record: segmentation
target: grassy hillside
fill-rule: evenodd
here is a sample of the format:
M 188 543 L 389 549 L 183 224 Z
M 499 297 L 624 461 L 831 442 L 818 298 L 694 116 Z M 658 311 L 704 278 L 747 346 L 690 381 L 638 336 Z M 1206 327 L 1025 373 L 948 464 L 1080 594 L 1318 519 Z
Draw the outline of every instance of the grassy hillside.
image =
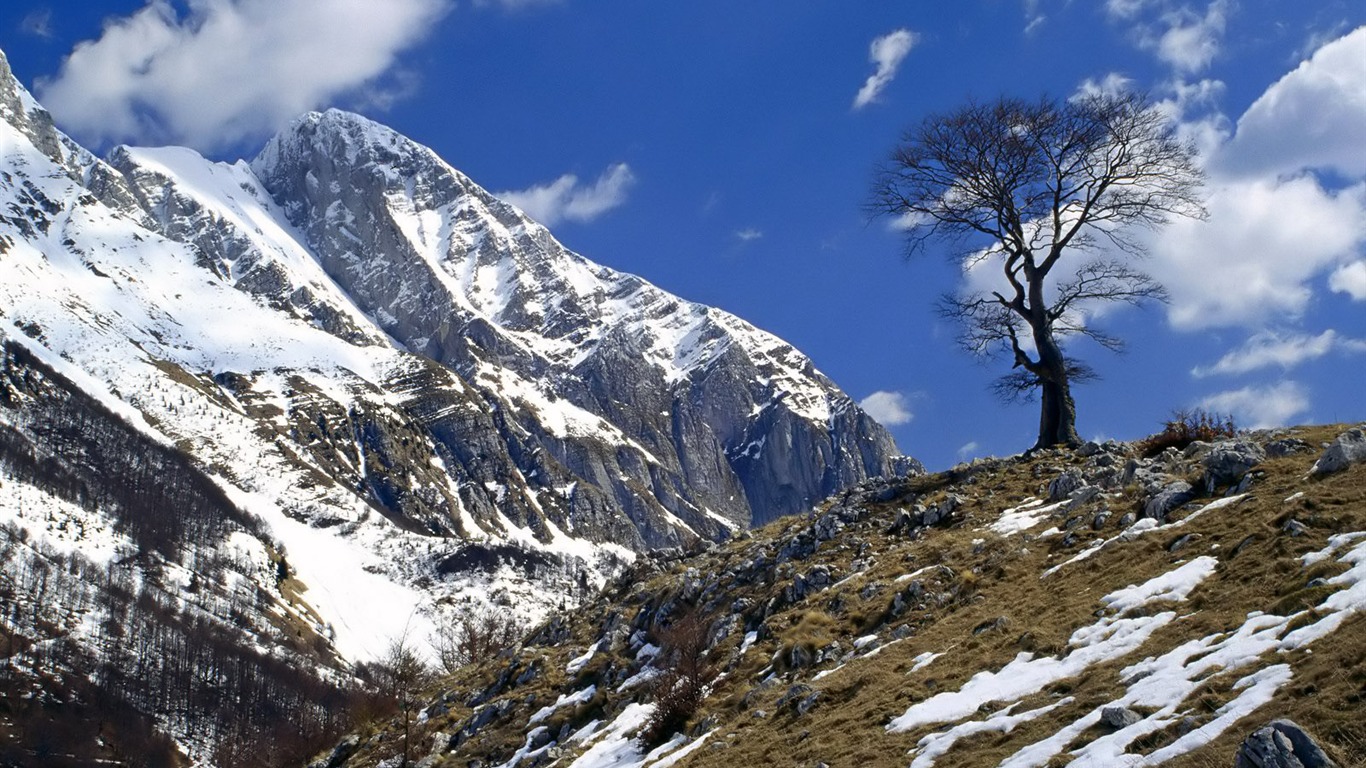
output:
M 1227 766 L 1244 736 L 1274 717 L 1290 717 L 1306 727 L 1343 766 L 1366 764 L 1366 535 L 1366 497 L 1366 464 L 1317 478 L 1308 474 L 1324 445 L 1344 429 L 1329 425 L 1244 436 L 1256 456 L 1232 467 L 1204 443 L 1144 459 L 1137 446 L 1116 444 L 972 463 L 946 473 L 866 486 L 801 517 L 789 517 L 707 551 L 648 559 L 585 607 L 534 632 L 521 649 L 463 669 L 433 690 L 410 741 L 410 756 L 426 765 L 888 766 L 1111 765 Z M 398 765 L 402 758 L 401 724 L 380 721 L 319 761 L 318 765 Z M 1195 487 L 1164 514 L 1152 500 L 1181 480 Z M 690 713 L 686 683 L 704 683 L 700 704 Z M 671 735 L 662 708 L 670 706 L 683 734 Z M 1123 706 L 1127 720 L 1102 711 Z M 685 659 L 705 647 L 701 664 Z

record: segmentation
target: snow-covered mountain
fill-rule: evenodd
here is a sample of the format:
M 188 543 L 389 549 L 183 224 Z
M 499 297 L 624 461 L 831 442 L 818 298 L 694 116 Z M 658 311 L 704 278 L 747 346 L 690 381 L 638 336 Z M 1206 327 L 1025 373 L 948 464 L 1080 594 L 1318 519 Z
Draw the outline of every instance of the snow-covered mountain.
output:
M 404 628 L 418 637 L 472 603 L 499 603 L 529 619 L 582 594 L 646 550 L 722 539 L 752 524 L 797 511 L 864 478 L 916 470 L 883 430 L 793 347 L 723 311 L 687 302 L 636 278 L 594 264 L 560 246 L 545 228 L 486 192 L 425 148 L 360 116 L 334 111 L 303 116 L 248 162 L 212 163 L 191 150 L 119 148 L 101 161 L 59 132 L 0 57 L 0 335 L 7 379 L 0 389 L 0 516 L 14 555 L 0 563 L 12 579 L 58 552 L 116 569 L 196 620 L 222 621 L 211 606 L 196 609 L 178 593 L 188 584 L 223 597 L 254 589 L 260 616 L 232 620 L 271 652 L 309 655 L 325 669 L 375 657 Z M 174 517 L 170 471 L 184 476 L 230 521 L 150 540 L 146 531 Z M 98 651 L 97 610 L 74 605 L 62 608 L 78 644 Z M 123 448 L 118 457 L 74 447 L 87 420 Z M 146 501 L 106 504 L 133 466 Z M 317 637 L 317 648 L 287 650 L 272 631 Z M 153 473 L 122 455 L 159 453 Z M 228 562 L 206 582 L 198 562 Z M 58 411 L 67 431 L 44 426 Z

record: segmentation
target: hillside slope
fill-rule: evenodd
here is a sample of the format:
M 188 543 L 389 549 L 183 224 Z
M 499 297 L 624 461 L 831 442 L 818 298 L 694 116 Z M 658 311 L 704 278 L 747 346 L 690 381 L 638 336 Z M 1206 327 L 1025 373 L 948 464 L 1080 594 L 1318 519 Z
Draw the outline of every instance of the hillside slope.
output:
M 833 500 L 809 516 L 785 518 L 747 536 L 687 557 L 646 559 L 571 617 L 540 627 L 514 655 L 463 669 L 432 692 L 411 752 L 425 765 L 596 766 L 1038 766 L 1229 765 L 1242 738 L 1274 717 L 1290 717 L 1309 729 L 1342 766 L 1366 764 L 1366 464 L 1310 475 L 1322 448 L 1343 428 L 1317 427 L 1256 434 L 1144 458 L 1131 446 L 1112 443 L 960 466 L 949 472 L 892 483 L 873 483 Z M 379 723 L 312 763 L 330 768 L 392 764 L 401 747 L 393 726 Z M 677 703 L 690 678 L 710 682 L 695 712 L 683 716 L 682 736 L 658 734 L 649 753 L 638 738 L 664 699 Z M 706 648 L 701 666 L 679 659 Z

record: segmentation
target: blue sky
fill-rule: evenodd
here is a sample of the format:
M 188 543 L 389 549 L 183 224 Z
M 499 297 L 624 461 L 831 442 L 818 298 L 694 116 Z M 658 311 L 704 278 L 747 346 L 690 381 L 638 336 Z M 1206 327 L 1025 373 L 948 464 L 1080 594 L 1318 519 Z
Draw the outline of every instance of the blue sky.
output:
M 1362 420 L 1366 344 L 1366 5 L 1354 0 L 1290 3 L 1273 0 L 965 0 L 957 3 L 813 1 L 653 3 L 617 0 L 202 0 L 191 2 L 8 2 L 0 12 L 0 42 L 17 74 L 52 110 L 60 126 L 98 152 L 118 143 L 191 145 L 222 160 L 252 155 L 269 134 L 302 110 L 330 106 L 354 108 L 426 144 L 491 191 L 509 193 L 570 247 L 601 263 L 636 273 L 686 298 L 717 305 L 791 341 L 890 428 L 904 451 L 939 469 L 967 456 L 1015 453 L 1031 445 L 1038 425 L 1034 407 L 998 404 L 986 389 L 1003 368 L 966 357 L 933 310 L 934 299 L 964 281 L 945 248 L 906 261 L 899 232 L 861 213 L 873 169 L 909 125 L 975 97 L 1059 95 L 1121 82 L 1149 91 L 1200 147 L 1209 172 L 1209 220 L 1177 223 L 1149 238 L 1148 270 L 1168 284 L 1171 305 L 1103 314 L 1095 322 L 1129 342 L 1120 357 L 1080 343 L 1073 350 L 1104 376 L 1076 390 L 1081 435 L 1130 439 L 1150 433 L 1175 408 L 1202 406 L 1233 413 L 1244 426 Z

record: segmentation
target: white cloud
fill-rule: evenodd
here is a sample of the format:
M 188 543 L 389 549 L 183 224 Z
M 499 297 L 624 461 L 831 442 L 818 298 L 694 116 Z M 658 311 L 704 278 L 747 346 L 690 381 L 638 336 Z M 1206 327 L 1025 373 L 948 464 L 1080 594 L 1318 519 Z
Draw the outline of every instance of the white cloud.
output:
M 1264 331 L 1253 335 L 1241 346 L 1227 353 L 1212 366 L 1195 368 L 1191 372 L 1197 379 L 1215 375 L 1237 375 L 1271 367 L 1279 367 L 1283 370 L 1289 370 L 1305 362 L 1323 357 L 1333 351 L 1360 352 L 1366 351 L 1366 341 L 1342 337 L 1333 330 L 1329 329 L 1315 336 L 1304 334 L 1284 334 L 1271 331 Z
M 761 239 L 764 233 L 762 231 L 755 228 L 746 228 L 736 232 L 735 236 L 739 239 L 746 242 L 750 242 Z
M 525 190 L 499 192 L 497 196 L 519 207 L 534 219 L 546 226 L 552 226 L 564 220 L 588 222 L 625 203 L 629 188 L 635 183 L 635 177 L 626 163 L 619 163 L 609 167 L 591 186 L 580 185 L 577 175 L 565 174 L 549 184 L 534 186 Z
M 1082 82 L 1073 98 L 1103 96 L 1117 96 L 1132 90 L 1133 80 L 1119 72 L 1110 72 L 1099 80 L 1088 78 Z
M 1228 118 L 1210 110 L 1223 85 L 1215 81 L 1173 84 L 1173 96 L 1161 104 L 1179 123 L 1181 133 L 1202 148 L 1210 180 L 1207 190 L 1208 220 L 1176 220 L 1148 239 L 1154 258 L 1149 270 L 1171 290 L 1170 322 L 1181 330 L 1233 325 L 1256 326 L 1302 315 L 1313 296 L 1315 281 L 1329 272 L 1329 288 L 1366 299 L 1366 267 L 1354 267 L 1366 245 L 1366 134 L 1360 127 L 1366 124 L 1366 27 L 1324 46 L 1312 58 L 1268 88 L 1238 121 L 1232 137 Z M 1318 168 L 1337 171 L 1335 186 L 1327 186 L 1315 172 Z
M 1266 90 L 1238 121 L 1236 134 L 1219 160 L 1222 171 L 1236 173 L 1289 173 L 1304 168 L 1326 168 L 1357 177 L 1366 174 L 1366 67 L 1366 27 L 1361 27 L 1319 48 L 1311 57 Z
M 1207 195 L 1208 220 L 1177 219 L 1149 238 L 1153 257 L 1149 271 L 1168 287 L 1172 298 L 1168 316 L 1172 325 L 1185 330 L 1230 325 L 1258 325 L 1276 317 L 1296 317 L 1302 314 L 1312 296 L 1310 281 L 1366 246 L 1366 184 L 1329 192 L 1313 176 L 1303 175 L 1285 179 L 1261 178 L 1215 182 Z
M 880 94 L 893 79 L 901 63 L 919 40 L 919 35 L 909 30 L 903 28 L 877 38 L 870 45 L 869 60 L 876 65 L 876 71 L 868 78 L 855 97 L 853 104 L 853 109 L 860 109 L 877 100 Z
M 1023 32 L 1027 36 L 1033 35 L 1047 20 L 1047 16 L 1041 11 L 1041 0 L 1024 0 L 1024 13 L 1026 20 L 1026 25 Z
M 888 391 L 876 391 L 859 402 L 859 406 L 871 417 L 885 426 L 896 426 L 908 423 L 913 419 L 914 415 L 910 409 L 906 396 L 900 392 Z
M 1329 286 L 1332 291 L 1348 294 L 1354 301 L 1366 301 L 1366 261 L 1356 261 L 1339 267 L 1330 275 Z
M 1205 398 L 1199 404 L 1202 409 L 1218 414 L 1231 414 L 1239 425 L 1246 428 L 1259 429 L 1283 426 L 1309 409 L 1310 405 L 1308 394 L 1301 385 L 1293 381 L 1284 381 L 1274 385 L 1258 387 L 1252 386 L 1221 392 Z
M 52 24 L 52 10 L 48 8 L 42 8 L 28 13 L 20 23 L 20 28 L 24 33 L 45 39 L 51 39 L 54 35 Z
M 1111 18 L 1117 20 L 1124 20 L 1131 19 L 1137 16 L 1149 7 L 1156 5 L 1161 0 L 1106 0 L 1106 9 Z
M 959 461 L 965 461 L 969 458 L 975 455 L 980 446 L 976 441 L 970 441 L 958 448 L 957 455 Z
M 1201 16 L 1184 7 L 1164 13 L 1160 22 L 1166 28 L 1159 33 L 1149 32 L 1140 38 L 1141 45 L 1154 51 L 1159 59 L 1179 72 L 1194 73 L 1205 69 L 1218 53 L 1227 22 L 1228 0 L 1216 0 L 1208 6 L 1205 14 Z
M 209 151 L 266 135 L 304 111 L 329 104 L 391 72 L 399 53 L 421 40 L 450 6 L 450 0 L 261 0 L 194 0 L 183 15 L 169 0 L 153 0 L 130 16 L 108 20 L 99 38 L 77 44 L 56 76 L 38 82 L 38 95 L 66 130 L 91 143 L 122 141 L 184 143 Z
M 1212 0 L 1203 15 L 1174 0 L 1106 0 L 1107 15 L 1112 22 L 1134 24 L 1132 34 L 1139 47 L 1153 52 L 1156 57 L 1179 73 L 1194 73 L 1205 69 L 1219 53 L 1231 6 L 1231 0 Z

